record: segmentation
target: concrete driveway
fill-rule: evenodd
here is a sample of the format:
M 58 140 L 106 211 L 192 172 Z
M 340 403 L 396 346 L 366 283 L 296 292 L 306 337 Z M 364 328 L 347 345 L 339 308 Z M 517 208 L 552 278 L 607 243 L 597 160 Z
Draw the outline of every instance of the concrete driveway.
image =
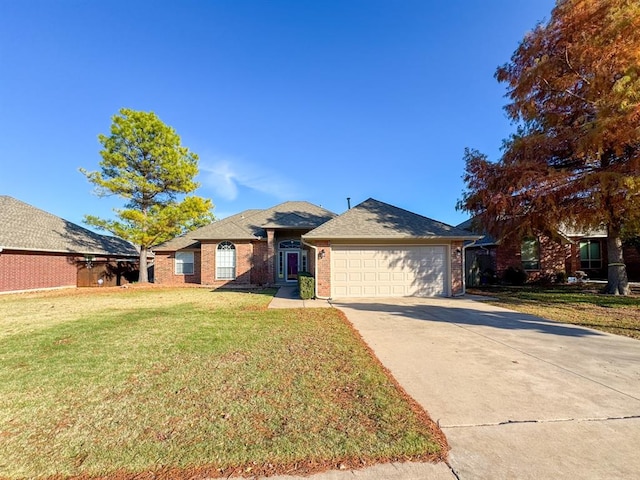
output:
M 548 321 L 467 299 L 435 299 L 401 298 L 383 299 L 334 300 L 331 304 L 343 311 L 378 357 L 410 395 L 418 401 L 441 426 L 451 446 L 449 479 L 589 479 L 640 478 L 640 341 Z M 404 478 L 400 470 L 392 469 L 370 478 Z M 437 478 L 443 478 L 443 470 L 437 469 Z M 367 479 L 364 471 L 356 476 Z

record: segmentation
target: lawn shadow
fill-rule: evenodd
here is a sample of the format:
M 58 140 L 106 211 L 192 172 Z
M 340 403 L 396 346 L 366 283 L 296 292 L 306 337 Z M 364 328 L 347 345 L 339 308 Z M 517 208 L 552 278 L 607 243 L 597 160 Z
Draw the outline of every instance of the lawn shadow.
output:
M 607 334 L 579 326 L 556 322 L 532 315 L 513 311 L 483 303 L 466 299 L 409 298 L 405 297 L 400 299 L 338 299 L 331 301 L 332 305 L 338 308 L 344 307 L 362 311 L 378 312 L 411 320 L 430 322 L 446 323 L 458 325 L 491 327 L 495 329 L 533 331 L 549 335 L 580 337 L 602 336 Z

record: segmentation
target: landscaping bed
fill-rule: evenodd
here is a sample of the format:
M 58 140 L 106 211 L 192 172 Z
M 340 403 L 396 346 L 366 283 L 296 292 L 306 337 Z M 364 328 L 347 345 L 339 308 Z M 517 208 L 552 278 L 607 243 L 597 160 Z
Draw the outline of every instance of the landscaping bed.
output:
M 61 291 L 0 296 L 0 478 L 194 478 L 266 475 L 284 473 L 305 474 L 331 468 L 362 467 L 378 462 L 401 460 L 439 461 L 446 456 L 447 446 L 442 432 L 385 371 L 338 309 L 266 309 L 274 292 L 214 292 L 200 288 L 129 288 Z

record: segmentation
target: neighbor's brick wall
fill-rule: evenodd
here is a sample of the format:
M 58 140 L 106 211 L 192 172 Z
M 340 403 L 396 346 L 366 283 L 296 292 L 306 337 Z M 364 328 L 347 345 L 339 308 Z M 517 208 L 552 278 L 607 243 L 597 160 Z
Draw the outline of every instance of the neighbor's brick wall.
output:
M 536 270 L 527 270 L 528 278 L 529 282 L 535 281 L 547 278 L 554 278 L 557 271 L 565 271 L 566 267 L 567 248 L 559 242 L 555 241 L 548 237 L 542 235 L 538 237 L 539 241 L 539 252 L 540 268 Z M 510 241 L 501 243 L 497 249 L 496 258 L 497 275 L 499 279 L 502 279 L 506 270 L 511 266 L 518 267 L 522 267 L 521 250 L 521 241 Z
M 167 285 L 200 284 L 201 259 L 201 255 L 200 251 L 194 251 L 194 275 L 179 275 L 175 273 L 175 252 L 156 252 L 154 263 L 154 283 L 158 284 Z
M 317 286 L 317 292 L 320 297 L 331 297 L 331 246 L 329 241 L 320 241 L 316 243 L 318 255 L 323 248 L 325 252 L 324 258 L 319 258 L 315 259 L 315 279 Z
M 450 248 L 451 268 L 451 296 L 459 295 L 463 293 L 463 268 L 462 253 L 463 241 L 453 241 Z
M 77 280 L 76 257 L 71 255 L 9 251 L 5 250 L 0 253 L 0 291 L 13 291 L 45 288 L 66 287 L 76 286 Z

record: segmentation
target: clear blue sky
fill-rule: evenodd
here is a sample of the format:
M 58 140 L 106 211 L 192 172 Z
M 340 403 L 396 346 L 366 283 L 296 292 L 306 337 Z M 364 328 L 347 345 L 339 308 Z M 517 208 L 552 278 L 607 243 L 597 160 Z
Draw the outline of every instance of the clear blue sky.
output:
M 538 22 L 549 18 L 554 0 L 179 0 L 172 1 L 0 0 L 0 191 L 81 225 L 84 214 L 112 217 L 112 208 L 124 205 L 120 198 L 98 198 L 78 168 L 99 169 L 99 133 L 108 133 L 112 117 L 122 107 L 154 112 L 177 131 L 185 145 L 200 156 L 199 195 L 212 199 L 219 219 L 248 208 L 267 208 L 287 200 L 306 200 L 339 213 L 347 209 L 347 196 L 353 205 L 371 197 L 453 225 L 465 220 L 467 215 L 454 209 L 463 189 L 464 147 L 475 147 L 495 159 L 499 156 L 501 141 L 513 130 L 503 111 L 506 89 L 493 78 L 496 67 L 508 61 L 524 34 Z

